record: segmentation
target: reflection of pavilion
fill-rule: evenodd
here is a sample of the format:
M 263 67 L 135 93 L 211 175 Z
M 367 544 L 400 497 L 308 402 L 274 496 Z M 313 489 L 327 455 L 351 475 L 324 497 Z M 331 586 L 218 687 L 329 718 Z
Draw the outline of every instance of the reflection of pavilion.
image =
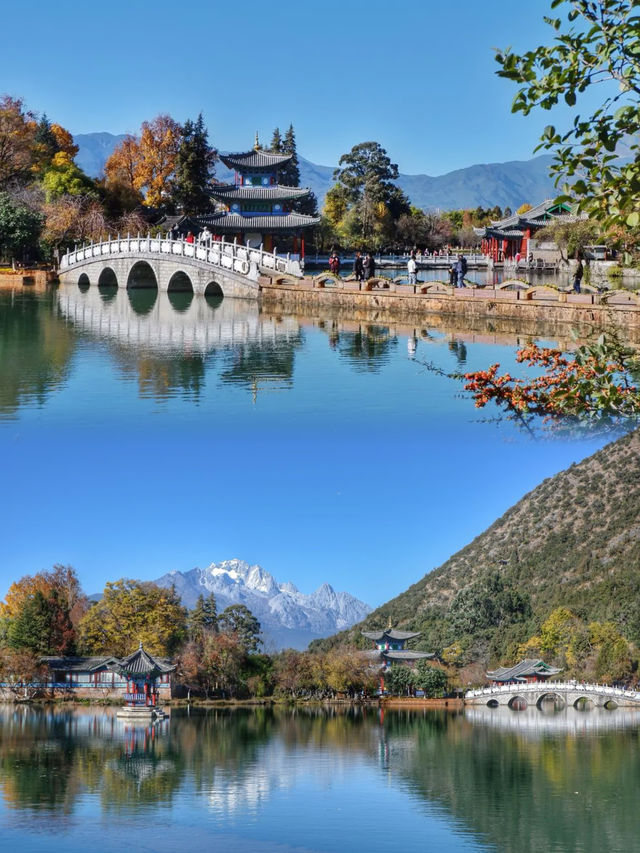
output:
M 124 746 L 121 757 L 110 763 L 110 769 L 118 771 L 129 779 L 133 780 L 138 788 L 147 780 L 153 777 L 174 771 L 175 766 L 173 761 L 162 755 L 162 750 L 158 749 L 160 739 L 168 735 L 169 719 L 164 719 L 142 725 L 129 722 L 124 723 L 122 731 Z
M 297 339 L 299 335 L 299 324 L 293 316 L 273 317 L 261 315 L 256 302 L 237 299 L 221 300 L 187 294 L 171 294 L 152 292 L 134 292 L 121 288 L 105 293 L 94 287 L 83 292 L 75 285 L 62 285 L 58 293 L 58 306 L 63 317 L 77 328 L 98 337 L 110 339 L 128 347 L 150 349 L 164 352 L 199 353 L 203 355 L 218 349 L 227 349 L 251 343 L 265 345 Z

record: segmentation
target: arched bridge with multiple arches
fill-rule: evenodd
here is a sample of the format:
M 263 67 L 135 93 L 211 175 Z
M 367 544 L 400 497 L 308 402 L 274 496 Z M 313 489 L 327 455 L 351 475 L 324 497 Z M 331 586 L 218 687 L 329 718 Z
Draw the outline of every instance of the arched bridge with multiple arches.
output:
M 573 682 L 539 682 L 535 683 L 507 684 L 471 690 L 465 694 L 465 703 L 493 707 L 504 705 L 511 707 L 538 706 L 548 700 L 567 706 L 578 707 L 581 702 L 589 702 L 596 706 L 605 707 L 640 707 L 640 691 L 632 690 L 605 685 Z
M 178 290 L 204 294 L 257 299 L 259 292 L 259 278 L 262 273 L 301 277 L 300 262 L 258 248 L 222 241 L 206 244 L 167 237 L 135 236 L 119 237 L 77 247 L 65 254 L 61 259 L 59 275 L 63 282 L 110 287 L 155 287 L 162 292 Z

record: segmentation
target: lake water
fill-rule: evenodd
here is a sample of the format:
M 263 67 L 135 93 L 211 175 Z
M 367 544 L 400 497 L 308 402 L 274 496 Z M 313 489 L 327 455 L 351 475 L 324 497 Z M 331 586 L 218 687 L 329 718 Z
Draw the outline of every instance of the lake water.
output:
M 636 850 L 640 825 L 636 803 L 639 777 L 638 738 L 639 711 L 546 712 L 473 709 L 458 714 L 442 712 L 386 712 L 377 709 L 221 710 L 193 713 L 174 709 L 170 719 L 150 728 L 133 728 L 105 709 L 70 710 L 4 706 L 0 708 L 0 835 L 3 849 L 28 853 L 83 853 L 92 849 L 112 853 L 127 849 L 173 853 L 178 850 L 248 853 L 356 853 L 388 851 L 445 853 L 499 851 L 511 853 L 598 853 Z
M 488 526 L 513 503 L 543 479 L 591 453 L 607 440 L 602 436 L 561 436 L 534 441 L 511 423 L 493 420 L 496 411 L 478 412 L 461 392 L 461 383 L 426 368 L 429 363 L 446 373 L 484 368 L 495 361 L 517 374 L 514 351 L 531 338 L 572 347 L 571 331 L 567 326 L 545 327 L 506 321 L 464 323 L 431 316 L 418 326 L 389 322 L 376 315 L 269 313 L 241 300 L 209 300 L 191 295 L 64 286 L 44 293 L 0 291 L 0 466 L 5 487 L 0 501 L 5 533 L 0 539 L 0 596 L 15 578 L 58 562 L 74 565 L 91 593 L 121 575 L 150 578 L 235 556 L 260 563 L 280 580 L 292 580 L 306 593 L 327 581 L 375 606 L 399 593 Z
M 42 292 L 0 291 L 0 515 L 0 595 L 18 577 L 58 563 L 74 565 L 88 593 L 121 576 L 153 578 L 233 556 L 261 563 L 281 581 L 292 580 L 306 593 L 327 581 L 375 605 L 392 598 L 462 546 L 541 480 L 596 450 L 608 437 L 564 434 L 534 440 L 511 423 L 478 414 L 455 381 L 439 374 L 482 368 L 496 361 L 516 373 L 515 349 L 532 338 L 572 347 L 570 329 L 505 322 L 463 323 L 430 316 L 419 326 L 391 323 L 376 315 L 268 313 L 241 301 L 69 287 Z M 465 715 L 358 712 L 215 711 L 190 717 L 178 711 L 157 727 L 133 732 L 104 709 L 54 710 L 8 706 L 0 710 L 0 836 L 3 850 L 40 851 L 256 851 L 270 853 L 365 851 L 629 851 L 637 848 L 638 715 L 624 711 L 548 714 L 470 709 Z

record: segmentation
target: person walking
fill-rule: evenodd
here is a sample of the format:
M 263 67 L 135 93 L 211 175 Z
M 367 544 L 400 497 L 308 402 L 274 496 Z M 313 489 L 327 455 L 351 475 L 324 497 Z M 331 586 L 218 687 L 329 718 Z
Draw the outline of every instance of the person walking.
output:
M 407 265 L 407 268 L 409 276 L 409 284 L 413 285 L 417 285 L 417 266 L 415 258 L 412 252 L 409 258 Z
M 360 282 L 364 280 L 364 266 L 362 257 L 360 251 L 356 251 L 353 267 L 353 272 L 357 281 Z
M 581 292 L 581 283 L 584 273 L 584 269 L 581 257 L 578 255 L 577 266 L 574 273 L 573 282 L 573 290 L 576 294 Z
M 457 281 L 457 288 L 464 288 L 464 266 L 463 261 L 461 256 L 458 256 L 455 266 Z
M 375 262 L 373 256 L 371 252 L 367 252 L 366 256 L 363 263 L 364 271 L 364 277 L 366 281 L 374 277 L 375 273 Z

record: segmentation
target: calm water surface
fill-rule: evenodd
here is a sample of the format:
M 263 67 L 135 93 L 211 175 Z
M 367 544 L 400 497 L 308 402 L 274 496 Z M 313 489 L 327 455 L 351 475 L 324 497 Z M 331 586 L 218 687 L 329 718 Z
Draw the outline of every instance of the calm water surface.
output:
M 0 504 L 6 534 L 0 538 L 0 596 L 15 578 L 60 560 L 101 578 L 91 593 L 115 575 L 154 576 L 236 556 L 253 560 L 310 593 L 326 580 L 374 605 L 392 598 L 473 538 L 539 481 L 598 449 L 607 437 L 583 435 L 535 441 L 512 424 L 493 421 L 494 411 L 478 412 L 461 392 L 461 383 L 426 369 L 429 363 L 446 372 L 480 369 L 497 361 L 514 373 L 523 372 L 513 359 L 516 349 L 531 338 L 572 347 L 571 329 L 500 321 L 465 323 L 430 316 L 420 326 L 391 322 L 376 314 L 279 314 L 240 300 L 211 300 L 182 293 L 166 295 L 153 290 L 81 289 L 70 284 L 44 293 L 0 291 L 0 468 L 5 486 Z
M 262 853 L 346 853 L 350 851 L 476 851 L 610 853 L 637 849 L 639 822 L 636 800 L 640 773 L 638 750 L 639 712 L 622 711 L 558 712 L 469 709 L 463 714 L 366 710 L 219 710 L 198 713 L 172 712 L 171 719 L 149 728 L 132 728 L 106 710 L 50 710 L 8 707 L 0 708 L 0 831 L 3 849 L 34 851 L 138 850 L 255 851 Z

